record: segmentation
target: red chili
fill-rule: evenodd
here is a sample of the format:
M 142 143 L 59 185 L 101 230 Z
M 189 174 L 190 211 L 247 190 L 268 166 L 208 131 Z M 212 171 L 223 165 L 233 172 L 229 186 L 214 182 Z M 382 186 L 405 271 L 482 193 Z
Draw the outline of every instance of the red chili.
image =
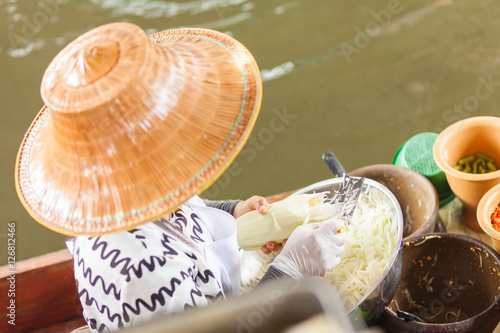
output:
M 491 221 L 493 228 L 500 232 L 500 202 L 491 216 Z

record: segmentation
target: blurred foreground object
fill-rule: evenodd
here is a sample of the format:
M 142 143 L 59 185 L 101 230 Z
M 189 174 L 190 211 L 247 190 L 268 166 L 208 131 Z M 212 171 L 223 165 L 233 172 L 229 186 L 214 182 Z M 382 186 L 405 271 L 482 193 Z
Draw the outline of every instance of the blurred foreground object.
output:
M 351 323 L 335 290 L 330 286 L 318 279 L 310 279 L 289 283 L 270 284 L 257 288 L 254 292 L 237 297 L 230 298 L 223 302 L 214 304 L 208 307 L 194 309 L 189 312 L 173 316 L 123 331 L 127 333 L 145 332 L 154 333 L 174 333 L 187 331 L 191 333 L 228 332 L 251 332 L 255 333 L 268 332 L 286 332 L 296 325 L 300 324 L 309 325 L 314 324 L 308 320 L 316 320 L 316 332 L 337 332 L 350 333 L 361 332 L 367 328 L 362 322 L 358 322 L 357 328 Z

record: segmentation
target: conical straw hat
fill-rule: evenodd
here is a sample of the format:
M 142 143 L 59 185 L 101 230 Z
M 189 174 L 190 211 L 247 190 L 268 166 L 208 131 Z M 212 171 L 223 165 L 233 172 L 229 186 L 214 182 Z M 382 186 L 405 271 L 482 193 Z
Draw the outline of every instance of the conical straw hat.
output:
M 261 80 L 256 62 L 245 47 L 227 35 L 207 29 L 180 29 L 164 31 L 148 36 L 137 26 L 127 23 L 113 23 L 96 28 L 79 37 L 62 50 L 49 65 L 42 79 L 41 92 L 45 105 L 35 119 L 25 136 L 19 151 L 16 166 L 16 184 L 19 197 L 27 210 L 37 221 L 51 229 L 67 235 L 108 233 L 132 228 L 160 217 L 174 210 L 192 196 L 203 191 L 223 172 L 241 149 L 249 135 L 257 116 L 261 100 Z

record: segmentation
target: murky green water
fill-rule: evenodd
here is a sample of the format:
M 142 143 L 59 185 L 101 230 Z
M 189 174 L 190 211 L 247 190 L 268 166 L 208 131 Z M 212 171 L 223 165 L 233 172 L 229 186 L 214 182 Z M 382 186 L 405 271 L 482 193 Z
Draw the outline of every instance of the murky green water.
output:
M 333 150 L 347 170 L 378 163 L 391 163 L 394 152 L 408 138 L 422 131 L 439 131 L 457 120 L 476 115 L 499 115 L 500 97 L 500 1 L 439 0 L 435 1 L 411 0 L 308 0 L 285 1 L 208 0 L 175 2 L 140 0 L 54 0 L 10 1 L 0 0 L 0 99 L 2 103 L 0 118 L 2 149 L 0 215 L 0 264 L 7 263 L 7 222 L 16 221 L 16 261 L 63 248 L 63 237 L 37 224 L 25 211 L 15 194 L 14 177 L 15 157 L 22 137 L 42 105 L 39 90 L 42 75 L 49 62 L 65 45 L 84 32 L 105 23 L 123 21 L 135 22 L 149 33 L 170 28 L 185 26 L 207 27 L 229 33 L 242 42 L 254 55 L 262 71 L 264 94 L 261 112 L 253 133 L 234 164 L 204 195 L 210 198 L 245 198 L 254 194 L 269 195 L 302 187 L 332 176 L 321 157 L 324 152 Z

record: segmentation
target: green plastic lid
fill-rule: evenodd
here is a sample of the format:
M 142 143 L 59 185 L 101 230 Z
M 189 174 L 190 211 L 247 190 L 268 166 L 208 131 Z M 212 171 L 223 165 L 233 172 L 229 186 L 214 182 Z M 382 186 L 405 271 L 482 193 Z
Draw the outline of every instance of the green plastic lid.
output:
M 425 132 L 414 136 L 404 143 L 397 151 L 393 160 L 393 164 L 399 166 L 414 170 L 428 178 L 435 187 L 439 197 L 441 207 L 453 200 L 454 195 L 450 188 L 444 173 L 436 164 L 432 152 L 434 143 L 438 135 L 437 133 Z

